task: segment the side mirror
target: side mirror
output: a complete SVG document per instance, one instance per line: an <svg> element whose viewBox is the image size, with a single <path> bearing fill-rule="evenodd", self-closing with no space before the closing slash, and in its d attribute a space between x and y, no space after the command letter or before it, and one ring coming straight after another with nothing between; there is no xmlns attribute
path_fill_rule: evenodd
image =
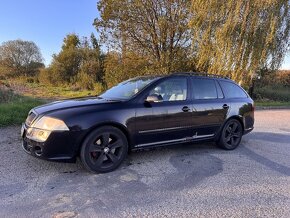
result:
<svg viewBox="0 0 290 218"><path fill-rule="evenodd" d="M159 102L163 101L162 96L156 94L152 94L152 95L147 96L146 100L144 101L150 103L155 102Z"/></svg>

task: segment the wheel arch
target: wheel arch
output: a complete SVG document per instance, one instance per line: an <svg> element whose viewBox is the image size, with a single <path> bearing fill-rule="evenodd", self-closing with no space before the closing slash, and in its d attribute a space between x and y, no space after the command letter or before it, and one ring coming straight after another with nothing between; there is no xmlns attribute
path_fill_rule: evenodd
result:
<svg viewBox="0 0 290 218"><path fill-rule="evenodd" d="M83 143L84 141L87 137L90 134L95 130L101 127L106 126L111 126L117 128L122 131L126 138L127 139L129 148L128 150L129 152L132 146L132 140L128 130L124 125L116 122L108 121L107 122L97 123L99 124L92 126L83 137L79 145L78 151L78 155L80 151Z"/></svg>
<svg viewBox="0 0 290 218"><path fill-rule="evenodd" d="M244 129L245 129L243 120L242 116L235 115L230 117L229 117L224 124L225 126L225 123L232 119L234 119L240 122L240 123L242 127L243 132L244 134Z"/></svg>
<svg viewBox="0 0 290 218"><path fill-rule="evenodd" d="M240 123L242 127L243 135L244 133L244 128L245 130L244 126L242 116L234 115L229 117L228 117L221 126L218 132L218 133L215 138L215 141L219 140L221 133L226 123L230 120L234 119L240 122Z"/></svg>

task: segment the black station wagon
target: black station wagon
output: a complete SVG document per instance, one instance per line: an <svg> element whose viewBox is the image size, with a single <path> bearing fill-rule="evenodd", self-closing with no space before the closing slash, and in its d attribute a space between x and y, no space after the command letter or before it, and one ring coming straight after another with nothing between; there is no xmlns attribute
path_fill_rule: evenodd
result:
<svg viewBox="0 0 290 218"><path fill-rule="evenodd" d="M254 120L254 106L253 101L243 89L230 79L214 75L197 73L178 73L165 76L147 76L134 78L123 82L115 86L98 96L59 101L34 108L30 111L26 120L22 127L21 135L23 139L23 147L26 152L34 156L48 160L67 161L75 161L78 155L86 169L95 172L108 172L117 168L125 158L130 150L181 143L205 141L214 141L221 147L228 150L234 149L239 145L243 135L253 130Z"/></svg>

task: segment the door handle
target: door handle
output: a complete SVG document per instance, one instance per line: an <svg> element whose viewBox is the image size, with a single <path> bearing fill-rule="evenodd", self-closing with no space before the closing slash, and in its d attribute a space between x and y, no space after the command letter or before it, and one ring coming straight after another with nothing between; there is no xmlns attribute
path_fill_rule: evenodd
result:
<svg viewBox="0 0 290 218"><path fill-rule="evenodd" d="M229 105L225 104L222 106L224 109L228 109L229 107Z"/></svg>
<svg viewBox="0 0 290 218"><path fill-rule="evenodd" d="M184 106L182 109L183 112L187 112L191 110L190 109L188 106Z"/></svg>

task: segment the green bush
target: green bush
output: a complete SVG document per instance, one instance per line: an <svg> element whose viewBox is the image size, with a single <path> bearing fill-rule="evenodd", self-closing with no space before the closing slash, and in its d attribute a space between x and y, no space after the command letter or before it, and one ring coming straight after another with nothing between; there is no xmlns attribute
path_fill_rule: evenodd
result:
<svg viewBox="0 0 290 218"><path fill-rule="evenodd" d="M51 69L47 68L42 68L44 69L41 69L37 76L37 79L40 83L48 85L46 84L52 84L53 80L52 82L52 74Z"/></svg>
<svg viewBox="0 0 290 218"><path fill-rule="evenodd" d="M290 88L289 86L275 85L271 86L270 85L262 87L258 87L254 90L256 98L256 99L261 100L270 100L275 101L290 102Z"/></svg>
<svg viewBox="0 0 290 218"><path fill-rule="evenodd" d="M94 86L94 94L97 95L98 95L105 91L105 88L103 84L101 83L95 83Z"/></svg>
<svg viewBox="0 0 290 218"><path fill-rule="evenodd" d="M26 80L27 83L35 83L36 81L34 77L27 77Z"/></svg>
<svg viewBox="0 0 290 218"><path fill-rule="evenodd" d="M81 88L82 89L92 90L94 89L94 85L95 81L93 77L92 79L92 76L90 76L86 73L82 71L79 73L78 74L76 78L76 82L77 86Z"/></svg>
<svg viewBox="0 0 290 218"><path fill-rule="evenodd" d="M5 90L0 88L0 104L9 102L16 98L16 96L13 92L12 90L7 90L9 89Z"/></svg>

